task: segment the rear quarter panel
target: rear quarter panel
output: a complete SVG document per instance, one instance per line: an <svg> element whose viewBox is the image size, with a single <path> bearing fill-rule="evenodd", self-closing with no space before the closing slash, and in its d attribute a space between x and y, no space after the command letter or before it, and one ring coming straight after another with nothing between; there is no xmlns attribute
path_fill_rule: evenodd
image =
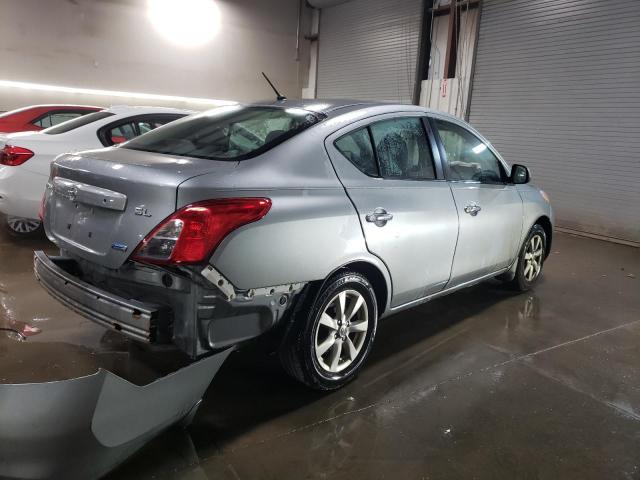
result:
<svg viewBox="0 0 640 480"><path fill-rule="evenodd" d="M245 226L231 233L213 253L210 263L238 288L245 289L324 279L342 265L358 260L367 261L383 269L378 259L368 253L356 212L338 179L324 149L324 135L322 131L311 129L255 158L240 162L232 174L224 176L205 175L191 179L180 185L178 192L178 208L193 202L214 198L235 197L266 197L271 199L272 207L268 214L259 221ZM388 276L385 269L383 275Z"/></svg>

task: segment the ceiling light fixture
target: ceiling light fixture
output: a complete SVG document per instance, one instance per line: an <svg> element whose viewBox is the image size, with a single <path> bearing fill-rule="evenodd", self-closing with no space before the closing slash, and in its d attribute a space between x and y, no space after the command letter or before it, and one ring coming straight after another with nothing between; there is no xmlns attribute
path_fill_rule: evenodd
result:
<svg viewBox="0 0 640 480"><path fill-rule="evenodd" d="M158 32L173 44L186 47L196 47L208 43L214 38L220 27L220 13L218 7L213 0L148 0L148 17L152 24Z"/></svg>

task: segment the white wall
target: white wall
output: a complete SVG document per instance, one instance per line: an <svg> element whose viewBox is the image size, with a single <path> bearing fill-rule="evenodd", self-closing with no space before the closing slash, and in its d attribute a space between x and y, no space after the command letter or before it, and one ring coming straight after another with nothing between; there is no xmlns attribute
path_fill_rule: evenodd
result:
<svg viewBox="0 0 640 480"><path fill-rule="evenodd" d="M167 42L152 26L146 17L146 0L1 0L0 5L0 66L0 80L6 80L99 89L245 101L269 98L274 96L260 75L260 71L266 71L282 92L292 98L299 97L308 71L308 42L301 38L301 59L296 61L296 39L298 0L217 0L222 20L221 28L214 40L204 47L190 48L179 47ZM71 102L107 105L112 103L163 104L168 102L40 92L0 87L0 111L29 104L51 102ZM309 11L303 8L303 27L308 29Z"/></svg>

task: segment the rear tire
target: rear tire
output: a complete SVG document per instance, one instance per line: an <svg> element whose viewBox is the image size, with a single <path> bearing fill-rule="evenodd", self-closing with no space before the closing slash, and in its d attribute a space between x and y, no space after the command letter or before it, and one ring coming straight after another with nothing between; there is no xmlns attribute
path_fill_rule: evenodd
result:
<svg viewBox="0 0 640 480"><path fill-rule="evenodd" d="M519 291L526 291L533 287L538 281L542 274L542 269L546 254L547 237L545 231L541 225L535 224L531 229L524 242L517 260L518 264L514 278L509 283L510 286Z"/></svg>
<svg viewBox="0 0 640 480"><path fill-rule="evenodd" d="M377 304L374 290L369 281L361 274L354 272L342 272L330 278L315 296L310 291L306 292L307 298L301 298L292 315L291 326L279 351L282 365L288 374L310 387L319 390L333 390L341 387L356 377L368 355L374 340L377 327Z"/></svg>
<svg viewBox="0 0 640 480"><path fill-rule="evenodd" d="M38 238L43 236L44 229L40 220L28 219L20 217L11 216L7 216L5 222L5 228L9 235L15 238Z"/></svg>

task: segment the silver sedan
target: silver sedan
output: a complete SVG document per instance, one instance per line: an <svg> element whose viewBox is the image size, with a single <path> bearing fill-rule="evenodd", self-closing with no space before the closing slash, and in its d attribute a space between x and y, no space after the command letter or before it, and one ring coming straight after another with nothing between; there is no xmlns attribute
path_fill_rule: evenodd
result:
<svg viewBox="0 0 640 480"><path fill-rule="evenodd" d="M522 165L509 166L485 138L462 120L414 106L341 101L282 102L227 106L184 118L116 147L64 155L54 161L43 206L45 229L50 239L60 247L60 256L52 257L36 251L35 270L43 286L59 300L99 324L150 345L170 343L195 358L245 342L272 330L286 372L313 388L328 390L342 386L356 375L368 356L381 318L496 276L518 290L530 289L539 279L551 245L553 216L546 194L529 183L529 171Z"/></svg>

